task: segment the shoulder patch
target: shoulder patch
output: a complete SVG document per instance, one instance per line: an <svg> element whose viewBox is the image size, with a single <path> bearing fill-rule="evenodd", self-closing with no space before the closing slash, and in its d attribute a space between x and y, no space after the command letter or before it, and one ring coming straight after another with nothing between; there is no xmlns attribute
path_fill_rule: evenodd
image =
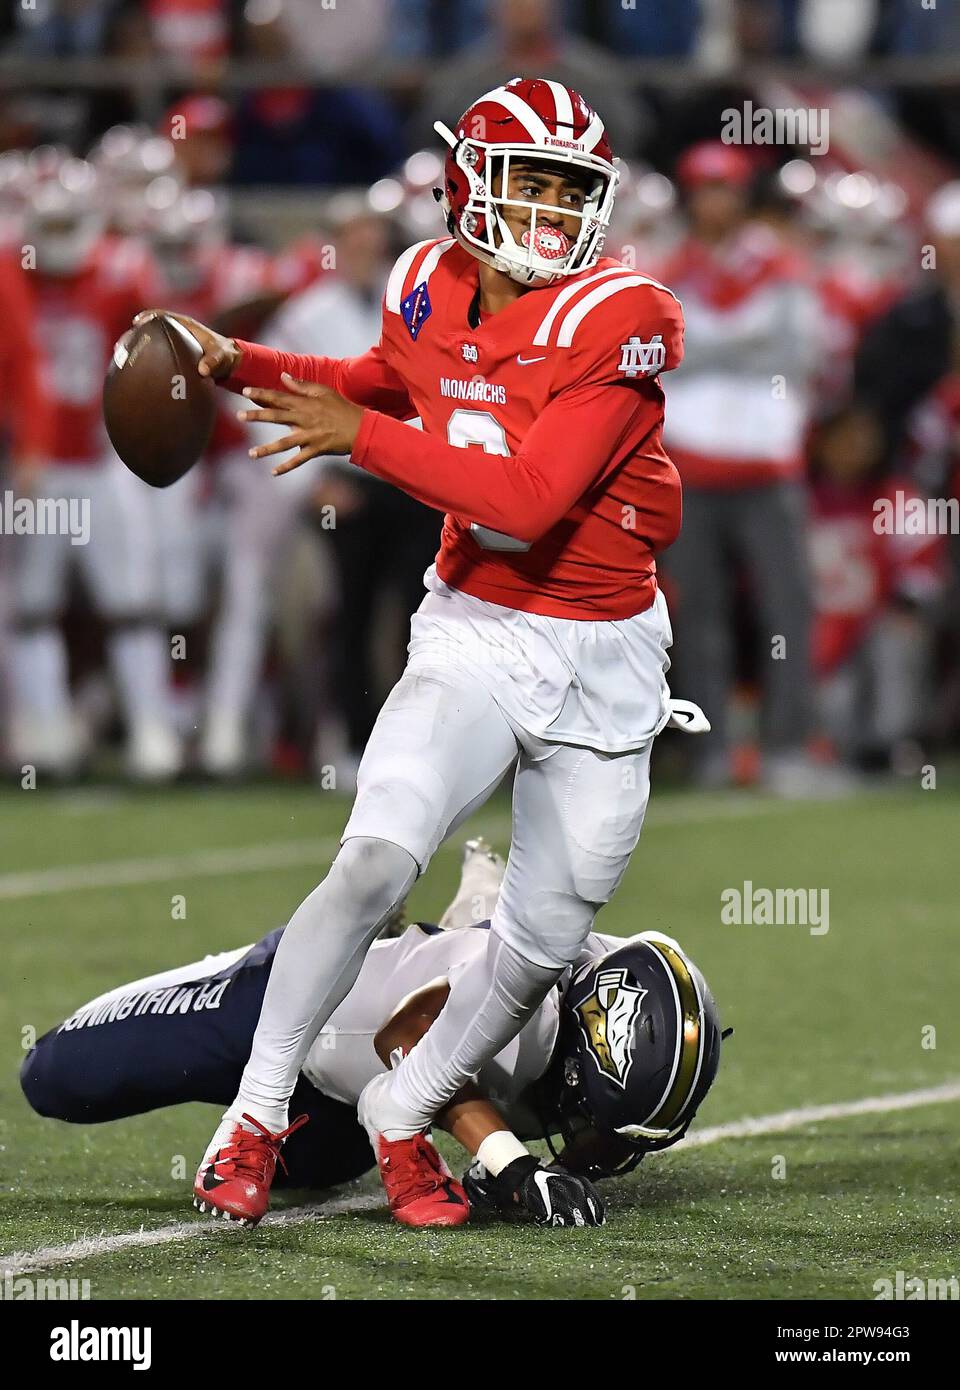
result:
<svg viewBox="0 0 960 1390"><path fill-rule="evenodd" d="M400 308L402 317L411 337L415 342L424 323L432 312L428 288L426 280L421 280L402 302Z"/></svg>
<svg viewBox="0 0 960 1390"><path fill-rule="evenodd" d="M427 285L442 256L456 244L453 238L439 240L431 239L418 243L408 249L398 258L388 279L384 300L386 311L401 315L403 303L411 291L422 285Z"/></svg>

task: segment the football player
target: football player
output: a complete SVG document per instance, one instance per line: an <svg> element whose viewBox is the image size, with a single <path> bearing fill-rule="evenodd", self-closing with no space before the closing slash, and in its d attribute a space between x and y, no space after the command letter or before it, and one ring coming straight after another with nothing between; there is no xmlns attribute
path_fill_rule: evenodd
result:
<svg viewBox="0 0 960 1390"><path fill-rule="evenodd" d="M673 1144L687 1128L718 1070L720 1036L716 1007L703 977L674 940L650 931L626 940L590 933L573 963L513 1040L490 1059L435 1120L475 1156L464 1182L471 1208L510 1214L528 1213L544 1225L601 1225L605 1207L592 1182L634 1168L646 1152ZM39 1041L23 1063L20 1080L28 1101L42 1115L80 1123L103 1122L186 1101L229 1102L239 1081L282 934L281 928L255 944L122 986L82 1006ZM349 993L314 1040L295 1083L294 1104L301 1111L282 1154L281 1173L289 1186L323 1188L359 1176L374 1165L374 1150L357 1118L357 1102L367 1084L389 1066L392 1053L410 1050L434 1024L459 976L485 953L490 921L475 919L494 910L504 865L480 840L467 843L460 890L437 925L417 924L372 946ZM240 1219L215 1200L230 1171L259 1172L262 1150L242 1130L207 1165L197 1205ZM390 1176L401 1222L415 1209L421 1179L419 1162L397 1163ZM467 1211L459 1189L441 1165L434 1174L446 1197L447 1224L460 1224ZM556 1161L547 1168L522 1141L547 1137ZM559 1134L566 1146L558 1159L552 1140ZM513 1156L505 1164L498 1157L509 1141Z"/></svg>
<svg viewBox="0 0 960 1390"><path fill-rule="evenodd" d="M386 225L363 198L346 195L331 201L324 215L333 234L338 271L287 297L290 270L286 255L276 258L248 246L231 244L216 211L223 203L208 190L196 189L178 195L154 220L150 241L167 283L170 302L193 317L210 321L244 312L244 305L259 306L261 319L271 305L277 308L259 330L266 339L298 352L353 355L364 351L379 338L381 294L389 268ZM217 538L217 556L222 558L221 598L213 627L200 761L203 771L217 777L235 777L250 759L248 727L269 630L271 583L297 515L319 480L305 470L281 496L268 472L251 468L247 452L253 432L235 420L240 399L222 392L222 406L206 457L225 518ZM186 496L211 480L197 468L160 496ZM178 539L188 535L187 525L165 528ZM185 567L175 551L174 573L182 574ZM275 430L258 433L260 438L277 436Z"/></svg>
<svg viewBox="0 0 960 1390"><path fill-rule="evenodd" d="M440 196L449 235L414 245L400 256L386 284L380 345L358 357L340 360L280 353L188 324L204 346L199 371L245 392L257 407L242 416L288 427L280 439L250 450L258 458L296 450L277 474L328 454L350 454L354 463L446 514L438 558L425 577L428 593L412 621L407 669L384 704L361 761L355 804L330 873L293 916L278 948L248 1066L196 1175L198 1194L219 1151L255 1146L259 1178L229 1177L212 1194L212 1206L255 1220L265 1209L294 1084L314 1039L354 983L369 945L446 836L485 800L514 763L513 836L506 874L483 949L457 977L435 1025L392 1071L373 1077L359 1105L397 1214L423 1225L448 1217L448 1190L423 1133L461 1087L518 1034L581 951L598 911L617 889L639 837L648 796L651 744L669 718L666 674L671 631L653 557L680 529L680 480L661 443L665 396L657 378L682 357L682 313L675 295L658 283L601 254L619 177L602 120L576 92L552 80L515 79L474 102L453 130L436 126L449 146ZM392 1174L419 1167L418 1196L398 1194ZM501 1160L520 1156L505 1142Z"/></svg>
<svg viewBox="0 0 960 1390"><path fill-rule="evenodd" d="M202 617L213 533L218 568L222 565L221 594L212 635L200 760L204 770L228 776L242 767L245 732L241 713L253 698L265 634L268 579L261 535L287 529L274 512L288 513L292 506L271 509L263 503L262 489L247 503L259 480L251 477L247 455L249 432L235 420L238 398L221 392L220 408L201 468L197 468L153 498L159 518L159 555L165 617L176 632L188 631ZM278 285L273 258L261 249L230 240L225 197L206 188L183 189L171 180L157 180L145 190L153 207L146 233L163 293L177 310L213 323L257 304L260 318L283 300L286 291ZM211 527L211 515L218 521L222 512L225 523ZM220 505L204 506L212 494Z"/></svg>
<svg viewBox="0 0 960 1390"><path fill-rule="evenodd" d="M182 182L174 142L142 125L119 125L109 128L90 150L89 157L97 171L105 197L110 231L123 238L141 237L148 233L152 214L146 191L160 179L175 187Z"/></svg>
<svg viewBox="0 0 960 1390"><path fill-rule="evenodd" d="M49 150L36 162L37 172L27 194L23 232L26 254L13 262L35 327L48 439L42 482L43 495L90 508L88 544L65 532L20 536L13 550L13 581L16 630L11 663L13 720L10 740L14 759L66 775L74 770L83 753L83 738L71 711L66 645L58 623L66 605L73 569L80 571L94 606L108 624L107 650L127 728L128 762L131 775L146 780L165 779L178 771L181 753L170 721L167 647L158 619L150 492L118 460L106 440L101 411L102 385L114 342L154 286L148 256L134 240L104 233L104 186L92 164Z"/></svg>

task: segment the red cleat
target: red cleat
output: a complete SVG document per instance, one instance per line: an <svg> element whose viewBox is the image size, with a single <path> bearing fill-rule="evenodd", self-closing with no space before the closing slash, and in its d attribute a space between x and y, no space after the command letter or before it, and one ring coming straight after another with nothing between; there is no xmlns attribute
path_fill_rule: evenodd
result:
<svg viewBox="0 0 960 1390"><path fill-rule="evenodd" d="M202 1160L194 1182L194 1205L198 1210L240 1222L250 1227L256 1226L268 1209L270 1188L278 1162L287 1171L280 1150L284 1140L307 1122L309 1117L302 1115L281 1132L274 1133L245 1113L242 1120L256 1127L253 1131L236 1122L228 1128L224 1141L220 1142L220 1130L214 1137L214 1144Z"/></svg>
<svg viewBox="0 0 960 1390"><path fill-rule="evenodd" d="M452 1175L434 1146L424 1135L418 1134L413 1137L390 1141L379 1135L377 1142L377 1155L380 1172L394 1219L403 1224L414 1227L441 1226L455 1226L465 1223L469 1217L469 1203L463 1186Z"/></svg>

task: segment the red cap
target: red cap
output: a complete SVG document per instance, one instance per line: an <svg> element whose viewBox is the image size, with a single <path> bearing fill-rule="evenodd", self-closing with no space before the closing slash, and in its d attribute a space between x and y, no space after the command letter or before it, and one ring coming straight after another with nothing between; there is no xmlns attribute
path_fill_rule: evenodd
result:
<svg viewBox="0 0 960 1390"><path fill-rule="evenodd" d="M684 188L695 188L707 182L724 182L740 188L748 187L753 177L755 167L749 156L740 148L718 140L701 142L690 147L681 157L677 166L677 179Z"/></svg>
<svg viewBox="0 0 960 1390"><path fill-rule="evenodd" d="M204 133L229 133L231 122L231 113L228 105L221 97L205 94L187 95L173 104L164 117L160 125L161 133L169 135L171 124L177 116L184 121L184 134L188 137L193 134Z"/></svg>

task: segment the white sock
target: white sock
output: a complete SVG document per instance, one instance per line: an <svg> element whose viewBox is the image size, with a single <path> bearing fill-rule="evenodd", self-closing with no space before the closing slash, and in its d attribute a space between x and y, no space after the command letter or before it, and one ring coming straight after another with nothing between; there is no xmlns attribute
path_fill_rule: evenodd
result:
<svg viewBox="0 0 960 1390"><path fill-rule="evenodd" d="M118 686L123 710L129 728L144 724L166 724L170 723L168 650L164 633L160 627L144 623L120 627L111 634L108 646L110 660Z"/></svg>
<svg viewBox="0 0 960 1390"><path fill-rule="evenodd" d="M254 598L242 603L235 592L225 594L225 609L221 613L213 637L208 674L206 703L212 719L219 711L242 726L248 717L259 681L267 635L267 615L265 605Z"/></svg>
<svg viewBox="0 0 960 1390"><path fill-rule="evenodd" d="M44 720L68 719L70 710L67 655L65 643L58 626L51 625L19 633L14 637L10 676L15 709L25 715Z"/></svg>
<svg viewBox="0 0 960 1390"><path fill-rule="evenodd" d="M255 1127L237 1117L230 1116L228 1111L221 1120L205 1151L201 1164L208 1162L221 1149L228 1145L235 1123L240 1123L244 1130L255 1131Z"/></svg>

